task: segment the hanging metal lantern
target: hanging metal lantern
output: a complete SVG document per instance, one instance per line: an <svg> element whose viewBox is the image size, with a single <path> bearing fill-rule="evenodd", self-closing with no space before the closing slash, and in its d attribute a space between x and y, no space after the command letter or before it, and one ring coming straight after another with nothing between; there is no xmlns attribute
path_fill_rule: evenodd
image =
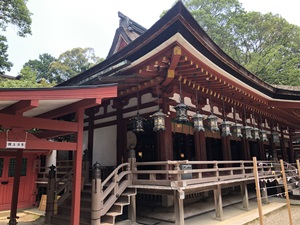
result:
<svg viewBox="0 0 300 225"><path fill-rule="evenodd" d="M252 127L248 126L243 126L242 129L243 137L247 139L251 139L252 138L251 131Z"/></svg>
<svg viewBox="0 0 300 225"><path fill-rule="evenodd" d="M147 120L146 119L140 116L138 112L137 114L138 115L134 117L129 120L133 120L133 132L139 133L144 132L143 123L143 121Z"/></svg>
<svg viewBox="0 0 300 225"><path fill-rule="evenodd" d="M196 111L196 114L192 117L193 121L193 125L195 133L196 132L203 131L205 130L203 124L203 122L204 116L199 113L199 111Z"/></svg>
<svg viewBox="0 0 300 225"><path fill-rule="evenodd" d="M224 137L226 136L230 136L232 135L230 129L231 124L229 122L225 121L223 121L221 125L222 133L220 134Z"/></svg>
<svg viewBox="0 0 300 225"><path fill-rule="evenodd" d="M238 137L243 137L242 130L242 126L243 125L239 124L236 123L231 126L232 131L232 135L235 137L240 138Z"/></svg>
<svg viewBox="0 0 300 225"><path fill-rule="evenodd" d="M251 134L253 139L255 140L259 140L260 138L259 133L259 129L255 127L252 129L251 130Z"/></svg>
<svg viewBox="0 0 300 225"><path fill-rule="evenodd" d="M218 117L213 114L209 115L206 119L206 120L208 123L208 130L210 131L214 131L212 132L216 131L220 131L219 130L217 123Z"/></svg>
<svg viewBox="0 0 300 225"><path fill-rule="evenodd" d="M183 102L182 100L179 104L174 107L174 108L176 111L176 119L175 117L176 122L180 123L184 123L188 122L187 112L188 108L188 106L183 103Z"/></svg>
<svg viewBox="0 0 300 225"><path fill-rule="evenodd" d="M151 118L152 116L154 121L154 125L153 129L155 132L160 130L164 130L166 129L165 124L165 117L167 117L167 115L163 113L161 109L158 110L160 111L158 111L152 115L150 115Z"/></svg>
<svg viewBox="0 0 300 225"><path fill-rule="evenodd" d="M273 133L272 131L272 136L274 144L275 143L280 143L279 133L275 131Z"/></svg>
<svg viewBox="0 0 300 225"><path fill-rule="evenodd" d="M265 130L260 130L259 133L260 139L262 142L267 141L268 141L267 134Z"/></svg>

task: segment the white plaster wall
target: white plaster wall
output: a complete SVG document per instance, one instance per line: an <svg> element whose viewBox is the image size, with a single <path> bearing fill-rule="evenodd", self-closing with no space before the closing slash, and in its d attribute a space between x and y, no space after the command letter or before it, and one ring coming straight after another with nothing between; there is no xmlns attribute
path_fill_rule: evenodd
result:
<svg viewBox="0 0 300 225"><path fill-rule="evenodd" d="M97 160L101 165L102 166L116 166L116 154L117 156L116 147L116 141L117 127L116 125L112 125L107 127L95 129L94 132L93 156L93 165Z"/></svg>
<svg viewBox="0 0 300 225"><path fill-rule="evenodd" d="M153 98L151 93L148 93L141 96L141 102L142 104L154 101L155 100L157 99L155 98Z"/></svg>
<svg viewBox="0 0 300 225"><path fill-rule="evenodd" d="M88 150L88 131L85 131L84 130L83 135L82 150L84 154L84 152L87 148Z"/></svg>
<svg viewBox="0 0 300 225"><path fill-rule="evenodd" d="M46 157L46 165L45 165L48 171L51 170L48 168L52 165L56 166L57 150L54 150L50 151L48 155Z"/></svg>

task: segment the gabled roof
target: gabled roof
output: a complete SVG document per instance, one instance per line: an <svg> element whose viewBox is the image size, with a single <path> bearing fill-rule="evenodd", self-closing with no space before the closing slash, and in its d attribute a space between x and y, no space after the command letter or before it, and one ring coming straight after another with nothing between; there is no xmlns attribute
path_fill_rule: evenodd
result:
<svg viewBox="0 0 300 225"><path fill-rule="evenodd" d="M61 86L100 84L120 81L118 88L120 93L124 92L129 93L128 91L136 85L131 76L137 74L140 79L145 82L159 78L164 84L164 80L169 74L171 66L175 75L171 78L175 83L174 77L184 76L188 80L190 84L194 83L202 87L202 91L209 89L215 93L220 92L220 87L224 87L229 98L234 92L242 96L243 103L250 105L254 102L264 106L264 110L268 111L268 113L273 114L268 108L273 106L277 108L276 114L280 117L282 113L291 107L290 113L297 119L300 125L300 90L286 90L275 87L263 81L237 63L217 46L201 27L185 7L181 1L178 1L167 13L150 28L132 42L109 57L104 61L92 68L78 75L59 85ZM216 82L208 88L206 78L213 78ZM180 53L174 53L176 47L180 48ZM175 54L178 54L177 59L172 61Z"/></svg>
<svg viewBox="0 0 300 225"><path fill-rule="evenodd" d="M116 31L111 48L110 49L107 58L109 57L127 45L133 41L138 37L144 33L147 29L142 26L120 12L118 12L118 15L120 19L119 26L119 27Z"/></svg>

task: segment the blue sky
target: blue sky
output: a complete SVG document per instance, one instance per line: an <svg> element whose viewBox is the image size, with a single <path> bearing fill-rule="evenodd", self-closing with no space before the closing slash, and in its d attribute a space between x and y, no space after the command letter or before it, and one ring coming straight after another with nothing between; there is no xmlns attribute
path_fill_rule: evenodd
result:
<svg viewBox="0 0 300 225"><path fill-rule="evenodd" d="M94 48L96 55L100 57L106 57L110 47L115 31L119 24L119 20L117 12L120 11L143 26L148 28L156 22L163 10L169 9L176 0L110 0L106 1L102 0L28 0L28 9L33 13L32 20L32 35L25 38L18 37L13 27L10 27L5 33L0 32L7 37L9 48L8 52L10 60L14 65L11 71L6 74L17 76L24 63L31 59L37 59L39 54L48 53L56 57L65 51L77 47L90 47ZM291 23L296 24L300 26L300 17L298 11L300 4L300 0L239 0L247 11L258 11L264 13L271 12L279 14Z"/></svg>

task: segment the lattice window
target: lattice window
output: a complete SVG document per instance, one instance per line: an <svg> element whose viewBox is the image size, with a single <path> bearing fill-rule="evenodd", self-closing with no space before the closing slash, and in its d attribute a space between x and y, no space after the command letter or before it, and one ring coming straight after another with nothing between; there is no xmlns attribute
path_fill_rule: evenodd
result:
<svg viewBox="0 0 300 225"><path fill-rule="evenodd" d="M4 162L4 158L0 158L0 177L2 177L3 167Z"/></svg>
<svg viewBox="0 0 300 225"><path fill-rule="evenodd" d="M9 167L8 176L10 177L14 177L15 172L15 168L16 160L15 158L11 158L9 162ZM21 174L19 175L23 176L26 176L27 166L27 160L28 159L24 158L22 160L21 170Z"/></svg>

